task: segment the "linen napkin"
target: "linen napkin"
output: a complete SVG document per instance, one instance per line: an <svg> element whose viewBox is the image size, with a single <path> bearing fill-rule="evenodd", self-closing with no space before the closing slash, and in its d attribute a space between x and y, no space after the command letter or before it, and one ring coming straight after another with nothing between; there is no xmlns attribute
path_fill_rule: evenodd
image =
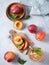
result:
<svg viewBox="0 0 49 65"><path fill-rule="evenodd" d="M45 14L49 13L49 0L20 0L20 2L26 6L30 7L30 13L31 15L36 14Z"/></svg>

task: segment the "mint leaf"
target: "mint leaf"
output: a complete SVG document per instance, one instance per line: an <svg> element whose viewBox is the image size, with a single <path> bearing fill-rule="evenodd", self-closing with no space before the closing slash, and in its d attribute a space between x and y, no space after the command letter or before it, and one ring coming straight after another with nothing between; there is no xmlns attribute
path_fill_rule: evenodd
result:
<svg viewBox="0 0 49 65"><path fill-rule="evenodd" d="M30 15L26 15L22 18L26 20L30 18Z"/></svg>
<svg viewBox="0 0 49 65"><path fill-rule="evenodd" d="M36 51L36 53L40 56L42 56L42 53L40 51Z"/></svg>
<svg viewBox="0 0 49 65"><path fill-rule="evenodd" d="M17 48L20 48L22 46L20 44L16 44Z"/></svg>
<svg viewBox="0 0 49 65"><path fill-rule="evenodd" d="M37 55L42 56L41 48L36 48L31 51L37 53Z"/></svg>
<svg viewBox="0 0 49 65"><path fill-rule="evenodd" d="M35 51L41 51L41 48L36 48Z"/></svg>
<svg viewBox="0 0 49 65"><path fill-rule="evenodd" d="M41 48L36 48L34 51L40 56L42 56Z"/></svg>
<svg viewBox="0 0 49 65"><path fill-rule="evenodd" d="M10 14L10 18L15 19L19 16L16 14Z"/></svg>
<svg viewBox="0 0 49 65"><path fill-rule="evenodd" d="M18 62L21 64L24 64L26 61L20 58L18 58Z"/></svg>

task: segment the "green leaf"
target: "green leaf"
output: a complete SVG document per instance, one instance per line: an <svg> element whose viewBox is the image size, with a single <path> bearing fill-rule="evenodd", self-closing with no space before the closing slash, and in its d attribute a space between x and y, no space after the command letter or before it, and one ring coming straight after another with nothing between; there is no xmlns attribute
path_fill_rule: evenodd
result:
<svg viewBox="0 0 49 65"><path fill-rule="evenodd" d="M41 48L36 48L35 51L41 51Z"/></svg>
<svg viewBox="0 0 49 65"><path fill-rule="evenodd" d="M16 44L17 48L20 48L22 46L20 44Z"/></svg>
<svg viewBox="0 0 49 65"><path fill-rule="evenodd" d="M26 15L22 18L26 20L30 18L30 15Z"/></svg>
<svg viewBox="0 0 49 65"><path fill-rule="evenodd" d="M10 14L10 18L15 19L19 16L16 14Z"/></svg>
<svg viewBox="0 0 49 65"><path fill-rule="evenodd" d="M36 51L36 53L40 56L42 56L42 53L40 51Z"/></svg>
<svg viewBox="0 0 49 65"><path fill-rule="evenodd" d="M41 48L36 48L33 50L31 51L37 53L37 55L42 56Z"/></svg>
<svg viewBox="0 0 49 65"><path fill-rule="evenodd" d="M24 64L26 61L20 58L18 58L18 62L21 64Z"/></svg>

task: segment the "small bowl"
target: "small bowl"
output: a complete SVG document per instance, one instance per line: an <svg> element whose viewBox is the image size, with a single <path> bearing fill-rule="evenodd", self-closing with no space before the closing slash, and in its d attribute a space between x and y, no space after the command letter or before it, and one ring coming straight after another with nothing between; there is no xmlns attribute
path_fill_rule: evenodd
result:
<svg viewBox="0 0 49 65"><path fill-rule="evenodd" d="M25 14L26 10L24 6L24 5L21 4L17 2L13 2L15 3L12 3L8 6L6 10L6 14L9 19L13 21L22 19ZM9 11L11 6L14 4L18 4L16 5L19 6L22 8L22 12L18 14L19 16L17 18L13 19L10 17L10 11Z"/></svg>
<svg viewBox="0 0 49 65"><path fill-rule="evenodd" d="M35 60L34 58L30 57L30 54L33 49L38 48L40 47L34 47L30 49L28 55L31 60L37 62L41 61L43 58L44 53L43 52L41 48L41 51L42 55L40 59L38 61L37 59Z"/></svg>

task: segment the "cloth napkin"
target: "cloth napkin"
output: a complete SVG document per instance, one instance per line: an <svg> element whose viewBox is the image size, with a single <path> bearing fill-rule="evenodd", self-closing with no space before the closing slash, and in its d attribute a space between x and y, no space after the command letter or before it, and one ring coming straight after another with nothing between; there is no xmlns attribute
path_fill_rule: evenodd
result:
<svg viewBox="0 0 49 65"><path fill-rule="evenodd" d="M29 7L30 13L28 13L32 15L33 14L45 14L49 13L49 0L20 0L21 3L28 7Z"/></svg>

